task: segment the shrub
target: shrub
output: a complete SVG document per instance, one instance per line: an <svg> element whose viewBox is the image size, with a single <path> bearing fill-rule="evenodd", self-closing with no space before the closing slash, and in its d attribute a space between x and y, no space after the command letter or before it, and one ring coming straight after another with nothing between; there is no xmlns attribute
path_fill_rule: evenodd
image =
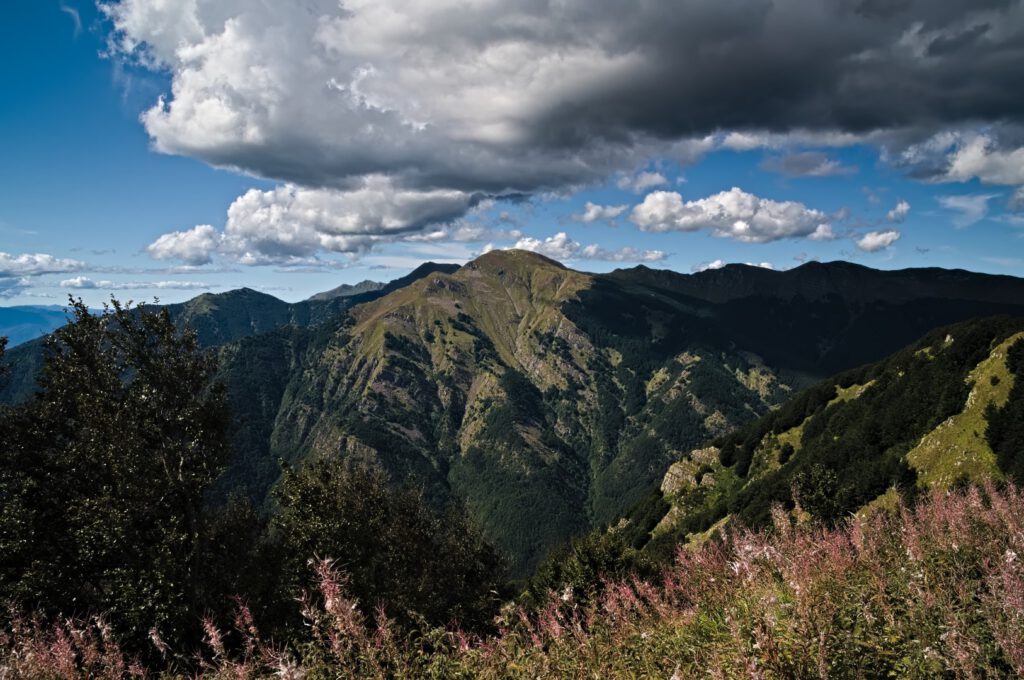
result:
<svg viewBox="0 0 1024 680"><path fill-rule="evenodd" d="M383 606L404 625L421 619L435 625L457 622L466 627L478 627L489 621L496 608L496 594L505 572L498 554L483 540L460 507L448 507L437 513L426 505L421 489L410 487L393 488L380 470L351 465L339 460L320 460L309 463L298 471L287 470L276 493L280 508L272 523L285 560L281 594L291 599L298 596L308 584L308 559L329 559L347 574L348 587L366 616L372 616L378 606Z"/></svg>

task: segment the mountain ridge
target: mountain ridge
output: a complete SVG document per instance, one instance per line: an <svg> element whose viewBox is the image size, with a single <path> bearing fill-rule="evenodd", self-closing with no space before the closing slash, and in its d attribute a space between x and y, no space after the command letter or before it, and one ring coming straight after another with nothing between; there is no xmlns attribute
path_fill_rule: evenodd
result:
<svg viewBox="0 0 1024 680"><path fill-rule="evenodd" d="M645 265L612 271L609 276L652 282L656 285L665 285L712 302L725 302L742 297L774 296L792 298L798 290L805 293L817 291L821 298L842 289L845 293L856 292L862 301L883 299L893 302L925 297L941 297L955 299L977 299L977 294L967 295L963 288L964 283L973 283L976 290L986 284L990 286L985 300L995 302L1019 300L1024 293L1024 279L1005 275L983 274L961 269L948 269L936 267L881 270L845 261L820 262L810 261L788 270L776 270L736 263L689 274L651 268ZM913 285L930 276L930 291L915 294ZM873 284L863 289L853 282L864 282L869 277ZM740 275L744 284L737 287L733 284ZM878 287L885 285L884 294ZM823 286L828 292L821 293ZM942 287L936 291L936 284Z"/></svg>
<svg viewBox="0 0 1024 680"><path fill-rule="evenodd" d="M513 555L519 573L528 572L549 549L577 533L612 522L658 483L672 460L709 437L719 436L784 402L793 389L827 376L833 365L852 369L863 357L878 359L951 316L967 319L980 309L1024 311L1024 307L985 301L987 277L980 280L982 302L958 305L944 299L866 305L836 297L812 303L802 296L765 305L763 297L714 303L680 292L678 285L649 285L630 276L579 273L536 253L489 252L452 273L431 273L412 285L351 310L314 346L307 346L298 370L284 387L266 457L298 462L309 457L340 456L384 467L397 480L417 479L436 500L454 497L464 500L491 540ZM860 337L877 337L873 345L860 347ZM812 375L801 379L798 370L810 367ZM819 351L824 341L840 344ZM773 333L769 321L785 330Z"/></svg>
<svg viewBox="0 0 1024 680"><path fill-rule="evenodd" d="M64 307L57 305L17 305L5 307L0 306L0 337L8 337L8 347L11 348L39 337L53 330L66 322Z"/></svg>
<svg viewBox="0 0 1024 680"><path fill-rule="evenodd" d="M386 285L385 283L371 280L364 280L355 284L342 284L329 290L314 294L306 299L319 301L328 300L339 297L347 297L364 293L373 292L382 288Z"/></svg>

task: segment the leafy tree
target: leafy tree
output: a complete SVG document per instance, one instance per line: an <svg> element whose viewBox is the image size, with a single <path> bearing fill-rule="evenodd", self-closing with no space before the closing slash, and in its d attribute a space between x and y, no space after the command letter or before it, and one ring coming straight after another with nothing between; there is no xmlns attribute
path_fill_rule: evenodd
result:
<svg viewBox="0 0 1024 680"><path fill-rule="evenodd" d="M843 494L840 490L839 480L835 472L819 464L813 464L806 470L796 475L794 479L794 494L802 507L815 517L827 521L833 521L839 517L843 509Z"/></svg>
<svg viewBox="0 0 1024 680"><path fill-rule="evenodd" d="M155 312L114 301L100 314L91 313L81 300L71 300L72 321L51 336L37 394L29 402L3 415L0 433L0 599L48 614L102 613L126 640L140 647L152 626L169 642L185 642L187 631L194 631L203 575L199 557L204 491L219 472L227 456L226 430L228 417L223 390L210 380L215 367L211 356L199 350L194 332L177 330L166 310Z"/></svg>
<svg viewBox="0 0 1024 680"><path fill-rule="evenodd" d="M493 617L504 568L501 558L469 523L461 508L449 507L440 512L432 511L425 502L421 490L407 486L395 489L379 469L350 466L339 460L319 460L310 462L298 471L287 469L276 492L280 508L273 522L284 557L283 593L293 597L311 582L310 558L330 558L350 578L349 589L368 614L381 604L390 616L407 623L423 619L434 625L456 621L469 628L479 627Z"/></svg>
<svg viewBox="0 0 1024 680"><path fill-rule="evenodd" d="M208 613L216 622L230 621L237 612L239 600L243 601L260 624L273 629L294 610L294 601L283 602L275 592L280 576L281 557L277 544L267 538L268 518L259 512L248 497L235 494L223 504L205 509L199 549L204 574L198 585L201 590L198 599L204 609L196 614Z"/></svg>

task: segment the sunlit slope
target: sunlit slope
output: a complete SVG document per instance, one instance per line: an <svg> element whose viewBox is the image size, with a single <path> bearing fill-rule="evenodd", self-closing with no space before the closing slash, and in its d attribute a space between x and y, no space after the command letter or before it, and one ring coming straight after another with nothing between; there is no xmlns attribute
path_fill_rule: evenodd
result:
<svg viewBox="0 0 1024 680"><path fill-rule="evenodd" d="M1006 442L1020 433L1008 416L1024 395L1019 383L1024 355L1024 319L1001 317L967 322L937 331L884 361L842 374L800 393L776 411L714 442L713 446L692 451L672 466L661 485L661 501L647 504L656 507L652 549L664 548L674 541L698 538L711 527L738 519L747 524L765 525L771 504L796 505L809 514L829 520L864 509L893 505L897 491L910 496L925 488L948 488L968 482L1018 477L1020 451L1012 455ZM1001 432L992 432L993 421L1001 422ZM634 520L652 522L651 516Z"/></svg>

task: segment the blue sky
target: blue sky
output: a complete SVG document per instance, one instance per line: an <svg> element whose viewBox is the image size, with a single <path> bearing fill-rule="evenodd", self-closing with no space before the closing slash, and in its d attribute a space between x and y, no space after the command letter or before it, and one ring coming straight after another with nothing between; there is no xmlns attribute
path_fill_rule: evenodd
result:
<svg viewBox="0 0 1024 680"><path fill-rule="evenodd" d="M570 126L555 116L592 74L596 84L634 64L588 39L574 58L571 35L557 43L558 62L549 68L513 69L507 65L522 53L535 62L553 48L532 34L515 41L465 40L472 57L446 59L424 42L395 57L372 3L353 2L353 19L332 15L336 3L304 0L316 22L304 24L270 1L257 11L240 2L165 2L180 11L164 15L139 0L113 3L103 12L84 0L13 0L5 4L0 43L0 305L63 303L69 291L95 305L110 297L179 301L203 292L249 286L293 301L349 281L393 279L425 260L464 261L492 247L527 247L556 257L581 270L600 271L641 263L686 272L727 262L763 263L785 270L809 259L853 261L880 268L935 266L1024 275L1024 214L1018 212L1024 176L1019 118L1012 106L990 119L970 111L941 122L879 112L879 124L866 128L822 117L757 117L746 100L719 102L699 87L666 104L631 90L585 91L593 100ZM937 42L971 22L968 8L937 26L921 63L914 77L931 78ZM704 108L738 124L701 123L667 132L636 112L678 121ZM924 31L907 16L903 26L879 26L889 45L910 46ZM442 3L419 5L417 23L428 28ZM603 128L620 108L611 98L629 96L626 116ZM994 34L983 49L1019 44ZM551 98L543 109L520 92ZM686 67L665 57L669 75ZM491 53L502 55L501 68L492 67ZM643 64L645 74L665 64Z"/></svg>

